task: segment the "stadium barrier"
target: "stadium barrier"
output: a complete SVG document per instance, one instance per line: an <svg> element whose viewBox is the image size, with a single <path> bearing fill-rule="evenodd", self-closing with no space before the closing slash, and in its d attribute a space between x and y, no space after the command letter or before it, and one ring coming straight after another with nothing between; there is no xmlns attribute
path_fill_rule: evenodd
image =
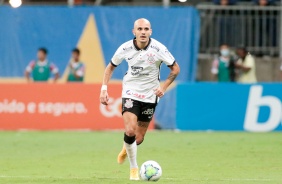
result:
<svg viewBox="0 0 282 184"><path fill-rule="evenodd" d="M210 53L208 54L218 53L218 51L220 44L225 43L233 47L246 46L251 53L276 56L279 54L280 24L280 13L281 9L280 6L266 6L262 7L258 6L246 6L242 5L226 6L199 4L197 7L200 13L201 21L201 30L200 53Z"/></svg>
<svg viewBox="0 0 282 184"><path fill-rule="evenodd" d="M276 131L281 131L282 127L281 123L282 119L282 83L263 83L251 85L249 84L222 83L223 84L211 83L200 83L190 84L186 83L177 85L176 106L176 128L183 130L217 130L261 132Z"/></svg>
<svg viewBox="0 0 282 184"><path fill-rule="evenodd" d="M121 114L121 84L109 84L110 96L109 106L100 105L99 98L101 84L51 84L37 83L35 84L0 84L0 130L36 129L37 130L61 130L84 129L98 130L117 129L123 129L124 126ZM150 128L154 126L152 121Z"/></svg>

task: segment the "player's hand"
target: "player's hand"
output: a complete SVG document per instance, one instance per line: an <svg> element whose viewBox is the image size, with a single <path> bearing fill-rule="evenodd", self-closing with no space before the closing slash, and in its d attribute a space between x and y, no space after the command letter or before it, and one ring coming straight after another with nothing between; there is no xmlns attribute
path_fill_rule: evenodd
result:
<svg viewBox="0 0 282 184"><path fill-rule="evenodd" d="M154 94L159 97L160 97L160 98L164 96L165 91L160 87L156 89L154 89Z"/></svg>
<svg viewBox="0 0 282 184"><path fill-rule="evenodd" d="M100 95L100 103L105 104L103 105L108 105L109 98L108 95L107 90L101 90Z"/></svg>

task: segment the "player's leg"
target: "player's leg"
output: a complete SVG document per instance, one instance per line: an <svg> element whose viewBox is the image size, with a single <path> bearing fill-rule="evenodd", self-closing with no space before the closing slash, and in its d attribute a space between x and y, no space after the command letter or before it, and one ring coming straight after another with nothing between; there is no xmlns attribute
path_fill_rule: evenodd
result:
<svg viewBox="0 0 282 184"><path fill-rule="evenodd" d="M140 115L138 117L138 125L136 131L136 139L137 145L140 145L144 140L145 135L149 126L150 121L152 120L155 109L157 104L155 103L142 103L142 106Z"/></svg>
<svg viewBox="0 0 282 184"><path fill-rule="evenodd" d="M138 125L135 132L136 138L136 144L139 145L143 142L144 138L148 128L149 124L149 122L144 122L138 121ZM120 164L124 163L125 160L127 156L126 147L125 149L125 144L123 144L123 147L118 156L117 161Z"/></svg>
<svg viewBox="0 0 282 184"><path fill-rule="evenodd" d="M125 128L124 139L124 145L122 150L118 156L118 163L122 163L125 159L127 154L130 164L130 179L133 180L139 180L138 168L137 161L137 153L136 134L137 122L137 118L140 113L140 102L130 99L126 98L122 98L122 111Z"/></svg>
<svg viewBox="0 0 282 184"><path fill-rule="evenodd" d="M140 145L144 140L144 138L148 128L150 122L148 122L138 121L138 125L136 131L136 141L137 145Z"/></svg>
<svg viewBox="0 0 282 184"><path fill-rule="evenodd" d="M126 151L130 164L130 180L139 180L138 170L137 159L137 153L136 134L135 134L137 127L137 116L134 114L130 112L124 112L123 114L123 118L125 126L124 140L124 144Z"/></svg>
<svg viewBox="0 0 282 184"><path fill-rule="evenodd" d="M124 120L125 125L125 129L129 128L128 127L127 123L129 118L133 119L134 117L134 120L130 120L136 122L135 125L137 122L137 117L139 114L140 107L139 106L138 102L134 100L127 98L123 98L122 101L122 112ZM122 149L118 155L117 160L118 163L120 164L124 163L125 160L127 156L126 148L124 142ZM126 112L131 112L133 117L126 117L129 115L123 114Z"/></svg>
<svg viewBox="0 0 282 184"><path fill-rule="evenodd" d="M118 155L117 160L117 161L119 164L123 164L127 156L127 154L125 146L125 141L122 142L124 142L123 145L122 149ZM125 129L127 129L128 126L126 122L133 121L133 122L137 122L137 118L136 115L132 117L131 118L133 120L129 120L130 118L128 118L126 114L124 114L126 115L122 117L127 120L124 120L125 125Z"/></svg>

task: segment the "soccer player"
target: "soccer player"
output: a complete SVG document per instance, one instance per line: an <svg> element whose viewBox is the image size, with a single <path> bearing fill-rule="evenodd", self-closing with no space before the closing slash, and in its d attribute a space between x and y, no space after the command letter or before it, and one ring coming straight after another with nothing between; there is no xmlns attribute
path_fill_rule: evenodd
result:
<svg viewBox="0 0 282 184"><path fill-rule="evenodd" d="M128 63L128 70L123 79L122 102L122 113L125 127L124 140L124 146L118 156L118 163L123 163L127 155L130 163L130 180L139 180L137 160L137 146L143 142L147 129L155 111L155 109L160 97L163 97L168 87L175 79L179 73L180 69L174 58L165 46L156 40L150 37L152 33L150 22L146 19L142 18L135 21L133 30L132 31L135 38L122 44L117 50L105 70L100 96L100 102L105 105L108 105L109 96L107 90L107 85L115 68L124 60ZM160 84L160 67L163 62L169 67L171 71L168 77L161 87Z"/></svg>
<svg viewBox="0 0 282 184"><path fill-rule="evenodd" d="M67 80L69 82L82 82L84 78L85 69L85 65L81 62L79 57L80 55L80 50L77 48L76 48L72 50L72 59L69 65L69 72Z"/></svg>
<svg viewBox="0 0 282 184"><path fill-rule="evenodd" d="M53 75L54 73L54 82L56 82L59 77L59 71L57 67L52 63L47 60L47 49L45 48L39 48L37 54L37 60L35 61L31 61L27 67L26 66L25 74L25 78L26 76L28 83L30 80L30 73L32 73L32 75L33 81L37 82L41 82L48 81L48 80L52 71Z"/></svg>

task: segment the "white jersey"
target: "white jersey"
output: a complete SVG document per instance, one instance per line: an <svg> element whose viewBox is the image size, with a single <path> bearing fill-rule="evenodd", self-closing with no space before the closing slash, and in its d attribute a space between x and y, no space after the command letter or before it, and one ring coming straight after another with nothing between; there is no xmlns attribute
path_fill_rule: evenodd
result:
<svg viewBox="0 0 282 184"><path fill-rule="evenodd" d="M116 66L120 64L124 59L128 64L128 70L123 79L123 84L122 97L134 99L142 102L153 103L157 103L158 99L154 93L154 89L157 89L160 85L160 67L163 61L167 66L172 66L175 61L174 57L173 57L164 45L154 39L151 38L147 47L143 49L138 48L134 41L134 39L124 43L117 50L111 60L112 65Z"/></svg>

